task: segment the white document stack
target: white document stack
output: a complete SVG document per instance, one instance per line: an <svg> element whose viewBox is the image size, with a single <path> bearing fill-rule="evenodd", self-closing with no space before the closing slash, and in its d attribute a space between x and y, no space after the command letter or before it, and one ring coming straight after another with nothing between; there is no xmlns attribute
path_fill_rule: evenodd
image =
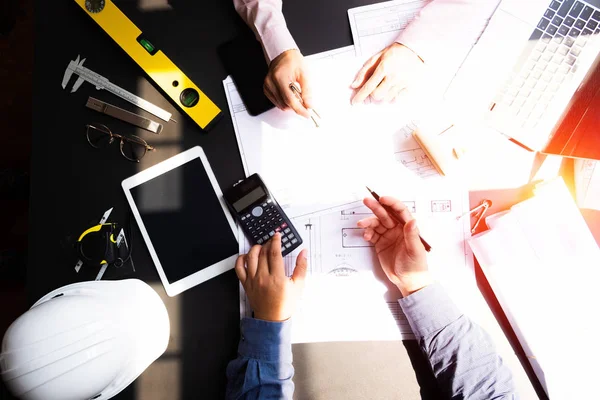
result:
<svg viewBox="0 0 600 400"><path fill-rule="evenodd" d="M600 356L600 351L596 342L600 326L598 287L600 280L600 251L581 214L561 177L537 187L533 198L513 206L510 211L492 215L485 220L490 230L473 237L469 243L506 315L548 396L552 399L594 398L597 394L597 389L593 383L597 378L597 361Z"/></svg>

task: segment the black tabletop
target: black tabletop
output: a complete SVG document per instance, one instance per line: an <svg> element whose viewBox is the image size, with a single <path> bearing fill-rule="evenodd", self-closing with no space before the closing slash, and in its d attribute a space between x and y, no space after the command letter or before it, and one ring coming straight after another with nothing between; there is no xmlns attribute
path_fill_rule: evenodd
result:
<svg viewBox="0 0 600 400"><path fill-rule="evenodd" d="M79 234L99 219L107 209L114 207L111 220L123 223L129 210L121 186L122 180L181 151L197 145L203 146L221 188L227 187L243 177L243 170L222 84L226 74L216 53L219 45L239 35L252 35L235 11L231 0L170 1L116 1L117 6L223 110L223 118L207 134L162 95L133 60L118 47L73 1L60 1L36 1L36 16L30 246L27 287L30 304L48 292L64 285L94 278L98 271L85 267L77 274L74 269L77 258L73 245ZM225 366L235 355L239 336L238 285L234 272L230 271L176 297L178 315L172 315L172 343L165 357L178 360L180 398L223 398L225 384ZM75 76L65 91L60 84L68 63L79 55L86 59L85 66L109 79L114 83L172 112L177 123L168 123L160 137L148 132L140 135L159 150L148 154L139 165L123 159L116 144L104 150L93 149L86 141L85 125L94 122L106 124L116 133L139 134L139 130L84 107L89 95L130 110L134 107L106 91L98 91L86 82L74 93L70 93ZM346 9L376 1L346 0L331 1L309 0L286 0L283 8L289 27L303 54L310 54L352 44ZM128 275L149 282L158 292L162 291L158 275L134 223L133 236L135 272ZM137 386L133 385L117 397L123 399L136 397Z"/></svg>

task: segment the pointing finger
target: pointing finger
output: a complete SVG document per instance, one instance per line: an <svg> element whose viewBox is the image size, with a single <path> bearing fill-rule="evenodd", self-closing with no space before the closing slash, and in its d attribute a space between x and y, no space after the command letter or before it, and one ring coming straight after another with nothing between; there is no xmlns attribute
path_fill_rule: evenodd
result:
<svg viewBox="0 0 600 400"><path fill-rule="evenodd" d="M364 198L363 202L375 215L379 219L381 223L385 228L390 229L394 228L397 224L390 216L380 203L375 200L371 198Z"/></svg>
<svg viewBox="0 0 600 400"><path fill-rule="evenodd" d="M393 197L387 196L383 196L379 199L381 203L391 208L395 213L401 217L404 222L407 222L413 219L412 215L405 204L401 201Z"/></svg>
<svg viewBox="0 0 600 400"><path fill-rule="evenodd" d="M256 275L269 275L269 265L268 254L272 245L272 240L270 240L262 247L258 256L258 265Z"/></svg>
<svg viewBox="0 0 600 400"><path fill-rule="evenodd" d="M270 245L267 254L269 270L271 275L285 275L284 265L281 250L281 236L279 233L275 233L275 234L270 241Z"/></svg>

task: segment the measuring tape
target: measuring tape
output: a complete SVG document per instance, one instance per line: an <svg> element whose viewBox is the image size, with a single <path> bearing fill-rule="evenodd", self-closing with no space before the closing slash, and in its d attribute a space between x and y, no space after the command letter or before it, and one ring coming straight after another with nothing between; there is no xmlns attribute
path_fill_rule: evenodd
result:
<svg viewBox="0 0 600 400"><path fill-rule="evenodd" d="M145 37L140 29L110 0L74 0L91 18L95 20L110 37L130 56L171 99L203 129L208 129L210 124L221 115L221 110L181 71L162 51L158 49Z"/></svg>

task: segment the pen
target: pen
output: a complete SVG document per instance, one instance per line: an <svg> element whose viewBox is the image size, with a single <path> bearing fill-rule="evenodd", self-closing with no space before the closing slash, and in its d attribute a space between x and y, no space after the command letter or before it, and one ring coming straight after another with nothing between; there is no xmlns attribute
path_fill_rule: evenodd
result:
<svg viewBox="0 0 600 400"><path fill-rule="evenodd" d="M299 102L304 106L304 102L302 98L300 89L297 87L295 83L291 82L289 85L290 90L293 92ZM320 119L320 115L315 110L311 108L312 109L308 109L310 113L311 111L318 118ZM311 115L311 118L317 128L319 127L319 125L317 121L313 115Z"/></svg>
<svg viewBox="0 0 600 400"><path fill-rule="evenodd" d="M404 221L403 218L388 206L385 205L380 202L380 197L377 193L373 191L368 187L366 187L367 189L379 204L383 207L393 220L402 226L405 225L407 221ZM420 235L419 237L427 252L431 252L431 247Z"/></svg>

